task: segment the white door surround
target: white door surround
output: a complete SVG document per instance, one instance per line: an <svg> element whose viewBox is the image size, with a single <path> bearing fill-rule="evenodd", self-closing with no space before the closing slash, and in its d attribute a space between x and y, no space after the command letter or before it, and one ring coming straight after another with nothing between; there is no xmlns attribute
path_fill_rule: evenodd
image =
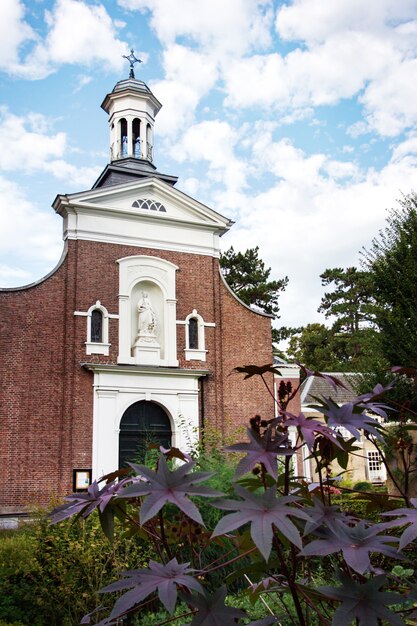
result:
<svg viewBox="0 0 417 626"><path fill-rule="evenodd" d="M120 425L121 418L128 407L137 401L144 400L158 403L166 412L171 422L172 445L188 452L199 440L199 416L198 379L208 374L207 370L187 370L176 368L147 367L85 364L84 367L94 372L93 442L92 459L93 480L117 469L119 465L118 448Z"/></svg>

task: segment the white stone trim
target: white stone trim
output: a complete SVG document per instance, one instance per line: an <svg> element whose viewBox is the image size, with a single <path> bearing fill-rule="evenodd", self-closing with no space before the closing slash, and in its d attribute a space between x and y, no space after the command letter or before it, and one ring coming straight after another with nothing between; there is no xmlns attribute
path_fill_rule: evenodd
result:
<svg viewBox="0 0 417 626"><path fill-rule="evenodd" d="M200 316L195 308L192 312L187 316L185 320L185 358L187 361L194 360L206 361L206 357L207 351L205 348L205 325L204 320L201 315ZM193 349L189 347L189 325L190 319L196 319L198 324L198 349Z"/></svg>
<svg viewBox="0 0 417 626"><path fill-rule="evenodd" d="M107 356L109 356L109 352L111 345L109 342L109 318L118 318L119 315L109 314L107 308L103 306L98 299L95 304L90 307L87 312L77 311L74 312L74 316L87 317L86 334L86 339L85 343L87 355L97 354ZM102 314L102 342L95 342L91 341L91 326L92 312L95 310L99 310Z"/></svg>
<svg viewBox="0 0 417 626"><path fill-rule="evenodd" d="M117 261L119 265L119 344L118 364L141 364L140 355L134 356L132 350L134 340L133 333L135 322L132 311L134 304L132 299L135 289L139 288L141 284L151 286L160 300L157 304L160 309L156 312L159 317L159 336L158 341L162 347L156 365L165 366L178 366L176 334L176 272L178 267L172 263L158 257L142 255L121 258Z"/></svg>
<svg viewBox="0 0 417 626"><path fill-rule="evenodd" d="M148 368L108 366L87 364L86 367L94 372L93 444L92 459L93 480L113 471L118 468L118 458L120 423L126 409L137 401L143 400L155 402L165 410L171 422L172 444L186 452L197 443L199 435L199 418L198 379L208 372L196 370L163 370L153 367Z"/></svg>

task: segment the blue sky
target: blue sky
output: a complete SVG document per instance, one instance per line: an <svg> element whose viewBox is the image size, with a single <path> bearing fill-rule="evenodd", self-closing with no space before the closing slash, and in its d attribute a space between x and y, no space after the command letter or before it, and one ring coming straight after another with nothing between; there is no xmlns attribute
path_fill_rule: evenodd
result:
<svg viewBox="0 0 417 626"><path fill-rule="evenodd" d="M56 194L89 189L108 161L109 145L106 114L99 108L104 96L128 71L128 63L121 57L132 47L143 62L137 72L164 105L155 122L155 162L159 170L179 176L178 187L237 222L223 240L223 246L242 250L256 245L274 277L289 276L290 283L281 299L281 323L296 326L321 319L317 311L323 291L319 276L327 267L358 265L360 248L368 246L385 222L386 212L402 194L417 189L417 0L297 0L291 1L245 0L1 0L0 15L0 286L17 286L35 281L54 267L62 251L61 222L50 206Z"/></svg>

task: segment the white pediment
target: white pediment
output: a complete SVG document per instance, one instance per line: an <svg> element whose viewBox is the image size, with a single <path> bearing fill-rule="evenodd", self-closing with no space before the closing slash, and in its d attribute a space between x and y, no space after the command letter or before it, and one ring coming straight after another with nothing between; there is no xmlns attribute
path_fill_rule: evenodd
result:
<svg viewBox="0 0 417 626"><path fill-rule="evenodd" d="M147 178L139 181L122 185L103 187L85 192L71 194L65 197L72 206L79 208L116 211L136 215L138 219L145 219L177 220L195 225L199 224L227 231L231 224L230 220L208 207L168 184L156 178Z"/></svg>
<svg viewBox="0 0 417 626"><path fill-rule="evenodd" d="M64 218L64 239L78 239L132 245L137 247L183 251L191 253L219 256L219 237L229 229L232 222L215 211L159 179L150 177L126 184L98 188L83 192L57 197L52 207Z"/></svg>

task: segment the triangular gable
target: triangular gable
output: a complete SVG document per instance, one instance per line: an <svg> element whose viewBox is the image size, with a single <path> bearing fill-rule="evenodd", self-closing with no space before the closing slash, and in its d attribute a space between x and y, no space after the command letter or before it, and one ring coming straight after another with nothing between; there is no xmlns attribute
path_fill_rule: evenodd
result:
<svg viewBox="0 0 417 626"><path fill-rule="evenodd" d="M60 214L64 205L105 212L109 210L113 212L127 213L140 219L160 219L164 221L176 221L213 228L225 232L232 225L232 221L161 180L152 177L122 185L104 187L57 197L53 205L56 211Z"/></svg>

